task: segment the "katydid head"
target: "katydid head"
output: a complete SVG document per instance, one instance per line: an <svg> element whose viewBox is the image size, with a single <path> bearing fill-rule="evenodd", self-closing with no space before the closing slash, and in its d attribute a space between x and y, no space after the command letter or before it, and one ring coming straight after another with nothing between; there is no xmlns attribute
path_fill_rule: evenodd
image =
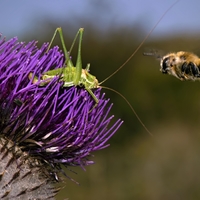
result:
<svg viewBox="0 0 200 200"><path fill-rule="evenodd" d="M82 83L84 87L89 89L98 88L99 84L98 81L95 76L89 73L88 70L84 69L82 69L81 77L80 82L81 85Z"/></svg>

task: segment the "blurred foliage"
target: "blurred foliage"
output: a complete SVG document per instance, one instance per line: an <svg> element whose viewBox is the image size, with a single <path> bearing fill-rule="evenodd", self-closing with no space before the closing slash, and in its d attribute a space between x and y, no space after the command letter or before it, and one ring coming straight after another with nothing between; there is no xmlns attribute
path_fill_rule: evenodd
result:
<svg viewBox="0 0 200 200"><path fill-rule="evenodd" d="M86 173L81 169L76 168L71 170L78 172L78 177L69 171L67 174L81 183L80 187L69 180L66 181L66 185L56 199L62 199L67 198L79 200L117 199L158 200L162 199L178 200L191 199L195 200L200 198L200 192L199 188L200 180L198 176L200 168L200 154L199 141L200 135L198 130L200 127L200 82L182 82L174 77L162 74L159 70L159 62L153 57L147 57L143 56L143 52L154 48L165 52L169 52L181 50L190 51L200 55L200 48L198 48L200 37L193 35L187 35L181 34L173 37L148 39L143 46L125 66L124 68L102 85L106 86L116 90L126 97L136 111L139 116L155 137L150 137L138 121L125 101L118 95L108 90L104 90L107 96L114 104L112 111L116 118L121 118L125 121L123 125L110 141L111 146L105 150L95 153L95 157L96 165L87 167ZM82 52L83 66L90 62L91 66L91 73L95 75L100 82L120 67L133 52L145 36L145 32L141 26L115 28L111 27L107 32L101 32L95 27L85 24L85 31L83 41ZM28 36L32 39L35 35L41 43L45 41L49 41L57 25L51 22L46 22L42 25L43 29L42 35L35 32L28 33L24 36L29 40ZM63 26L66 43L69 48L75 34L78 29L75 25L67 25ZM76 60L77 46L72 53L72 57ZM55 41L54 45L60 44L59 37Z"/></svg>

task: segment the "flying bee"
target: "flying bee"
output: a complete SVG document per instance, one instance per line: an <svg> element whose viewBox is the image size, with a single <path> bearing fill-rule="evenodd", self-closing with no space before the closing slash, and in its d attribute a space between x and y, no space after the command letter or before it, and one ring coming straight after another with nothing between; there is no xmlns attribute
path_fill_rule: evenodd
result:
<svg viewBox="0 0 200 200"><path fill-rule="evenodd" d="M196 55L192 53L183 51L181 51L174 53L170 53L162 57L161 61L160 62L160 70L162 73L172 75L181 80L191 80L195 81L196 80L200 80L200 58Z"/></svg>

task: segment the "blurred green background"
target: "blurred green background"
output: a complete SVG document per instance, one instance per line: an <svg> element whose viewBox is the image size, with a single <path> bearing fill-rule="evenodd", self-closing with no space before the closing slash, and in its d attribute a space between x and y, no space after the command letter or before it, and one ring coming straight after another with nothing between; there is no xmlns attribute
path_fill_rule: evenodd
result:
<svg viewBox="0 0 200 200"><path fill-rule="evenodd" d="M66 196L77 200L88 199L114 199L118 200L125 199L157 200L164 199L168 200L187 199L200 199L200 178L198 175L200 171L200 147L199 143L200 137L199 131L200 127L200 82L182 82L174 77L162 74L159 70L159 62L153 57L146 57L142 55L146 48L141 48L129 63L117 74L103 84L116 90L125 96L132 105L143 122L155 137L151 137L144 129L138 121L125 101L118 95L112 92L104 90L107 96L114 104L112 111L116 118L121 118L125 121L121 128L110 141L111 146L104 150L94 153L96 165L86 167L86 173L77 168L71 168L79 174L67 173L82 185L78 186L68 180L65 187L58 196L58 200ZM83 58L85 67L87 62L91 62L91 73L96 75L100 81L104 79L124 62L141 41L139 35L146 35L139 27L135 27L136 33L131 29L125 27L115 30L111 30L103 37L97 33L95 29L88 27L85 31L83 46ZM176 37L151 40L145 43L144 47L153 47L168 51L175 51L182 50L193 51L200 55L198 51L193 49L199 42L198 37L184 36L179 36ZM65 39L72 42L72 38L68 38L66 33Z"/></svg>
<svg viewBox="0 0 200 200"><path fill-rule="evenodd" d="M79 168L71 168L77 175L68 170L66 173L81 184L79 186L67 179L66 184L57 196L57 200L69 198L79 200L111 200L131 199L144 200L177 200L200 199L200 141L200 82L182 82L171 76L163 75L159 70L159 61L152 57L143 56L143 53L155 49L165 53L182 50L193 52L200 56L200 32L190 28L186 13L196 19L195 12L186 7L182 8L184 2L192 3L189 1L180 1L168 13L158 26L168 25L168 35L161 35L153 33L125 67L102 85L116 90L126 97L144 123L154 136L153 138L145 131L125 101L118 95L108 90L103 90L114 105L111 114L115 114L115 119L120 118L124 120L124 124L109 142L111 147L94 153L95 165L86 167L86 172ZM39 18L35 12L34 20L29 20L29 27L19 34L19 39L27 41L37 38L39 45L50 40L56 27L62 26L65 36L66 42L69 47L80 25L85 28L82 53L83 65L91 63L91 73L95 75L100 82L121 66L141 42L151 28L147 22L151 16L159 10L162 15L170 3L160 10L163 2L155 1L147 1L154 9L144 14L142 8L147 9L140 1L134 1L133 13L139 5L142 18L134 19L134 23L126 23L115 26L111 23L102 29L104 22L98 23L97 16L102 15L110 11L99 0L92 6L92 10L84 12L91 14L70 18L54 19L48 16ZM176 17L188 22L182 25L184 31L177 31L168 24L175 24L179 27L181 21L176 21ZM71 56L76 59L76 46ZM127 8L132 5L131 1L126 1ZM158 16L151 24L155 24L159 18ZM59 37L54 44L60 44ZM9 36L15 36L13 32L9 32ZM176 15L181 9L182 15ZM118 15L123 15L125 10Z"/></svg>
<svg viewBox="0 0 200 200"><path fill-rule="evenodd" d="M199 187L200 179L198 175L200 171L200 151L199 142L200 136L199 131L200 127L199 123L200 119L200 82L182 82L173 77L167 75L163 75L159 70L159 62L153 57L144 57L143 52L147 49L141 48L129 63L117 74L103 84L118 91L125 96L132 105L144 123L155 137L151 137L144 129L138 121L125 101L118 95L107 90L103 90L114 104L112 111L116 118L121 118L125 121L121 128L110 141L111 146L104 150L94 153L96 165L86 167L86 173L77 168L72 168L79 174L77 175L67 171L67 174L76 180L82 185L78 186L68 180L65 187L58 196L58 200L66 196L76 200L87 199L117 199L150 199L154 200L167 199L200 199L200 193ZM91 73L96 75L100 82L120 66L129 56L141 41L139 36L146 34L137 26L133 30L126 27L114 30L111 30L102 37L93 27L88 26L85 31L83 45L83 55L84 67L88 61L91 63ZM193 51L198 41L196 38L192 37L179 36L174 38L165 38L157 40L152 40L145 43L144 47L154 47L168 51L173 50L173 51L182 50ZM68 38L66 33L65 39L71 42L73 38ZM72 56L76 59L76 50Z"/></svg>

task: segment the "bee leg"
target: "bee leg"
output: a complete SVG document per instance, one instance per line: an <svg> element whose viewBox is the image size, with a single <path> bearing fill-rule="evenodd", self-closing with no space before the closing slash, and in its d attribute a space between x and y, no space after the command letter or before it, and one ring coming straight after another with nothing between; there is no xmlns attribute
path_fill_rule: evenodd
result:
<svg viewBox="0 0 200 200"><path fill-rule="evenodd" d="M190 63L192 74L196 77L200 77L200 73L198 68L194 63L190 62L189 65Z"/></svg>
<svg viewBox="0 0 200 200"><path fill-rule="evenodd" d="M186 74L189 74L191 72L189 63L185 62L184 62L181 68L181 71Z"/></svg>
<svg viewBox="0 0 200 200"><path fill-rule="evenodd" d="M192 62L186 63L188 62L184 62L181 68L181 71L185 73L186 74L191 74L196 77L200 77L200 73L198 67Z"/></svg>

